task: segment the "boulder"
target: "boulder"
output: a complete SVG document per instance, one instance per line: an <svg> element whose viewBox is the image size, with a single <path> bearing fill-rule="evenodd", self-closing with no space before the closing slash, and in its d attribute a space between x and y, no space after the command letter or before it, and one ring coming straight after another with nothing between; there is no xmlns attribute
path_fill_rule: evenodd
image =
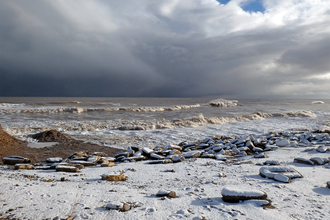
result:
<svg viewBox="0 0 330 220"><path fill-rule="evenodd" d="M318 157L314 157L309 159L317 165L324 165L325 163L325 162L322 158Z"/></svg>
<svg viewBox="0 0 330 220"><path fill-rule="evenodd" d="M265 153L262 153L255 155L254 158L268 158L268 155Z"/></svg>
<svg viewBox="0 0 330 220"><path fill-rule="evenodd" d="M23 157L17 156L8 156L10 157L6 157L2 158L3 164L10 165L14 165L18 163L21 164L27 163L31 163L31 160L28 159Z"/></svg>
<svg viewBox="0 0 330 220"><path fill-rule="evenodd" d="M56 158L47 158L46 161L48 163L59 163L63 161L63 158L59 157L54 157Z"/></svg>
<svg viewBox="0 0 330 220"><path fill-rule="evenodd" d="M101 179L103 180L110 181L125 181L126 179L125 174L124 176L124 172L122 172L119 174L115 173L111 174L105 174L101 175Z"/></svg>
<svg viewBox="0 0 330 220"><path fill-rule="evenodd" d="M264 166L259 169L259 175L265 178L267 178L274 179L276 174L281 174L287 177L292 179L295 178L301 178L303 177L299 172L294 169L290 167L282 166ZM279 176L276 178L280 179L283 178Z"/></svg>
<svg viewBox="0 0 330 220"><path fill-rule="evenodd" d="M111 167L115 166L115 163L111 162L107 162L109 163L103 163L102 162L101 167Z"/></svg>
<svg viewBox="0 0 330 220"><path fill-rule="evenodd" d="M295 158L294 161L296 163L301 163L309 165L313 165L316 164L312 161L308 159L302 158Z"/></svg>
<svg viewBox="0 0 330 220"><path fill-rule="evenodd" d="M79 169L78 168L73 166L57 165L55 169L56 169L56 172L79 172Z"/></svg>
<svg viewBox="0 0 330 220"><path fill-rule="evenodd" d="M150 161L149 164L165 164L172 163L174 162L170 159L166 159L162 160Z"/></svg>
<svg viewBox="0 0 330 220"><path fill-rule="evenodd" d="M290 141L286 139L284 139L276 141L276 145L280 147L285 147L290 145Z"/></svg>
<svg viewBox="0 0 330 220"><path fill-rule="evenodd" d="M35 167L31 164L15 164L14 168L17 170L20 169L31 169Z"/></svg>
<svg viewBox="0 0 330 220"><path fill-rule="evenodd" d="M327 188L330 188L330 181L328 181L327 184Z"/></svg>
<svg viewBox="0 0 330 220"><path fill-rule="evenodd" d="M267 165L273 166L276 165L280 165L280 163L278 161L274 160L268 160L266 161L262 164Z"/></svg>
<svg viewBox="0 0 330 220"><path fill-rule="evenodd" d="M129 211L131 209L131 205L127 203L110 203L106 205L106 209L111 210L117 210L123 212Z"/></svg>
<svg viewBox="0 0 330 220"><path fill-rule="evenodd" d="M182 153L182 155L186 158L197 158L201 156L201 154L205 151L194 150L192 151L190 151Z"/></svg>
<svg viewBox="0 0 330 220"><path fill-rule="evenodd" d="M281 182L288 183L292 182L291 181L291 178L280 173L278 173L274 175L274 180Z"/></svg>
<svg viewBox="0 0 330 220"><path fill-rule="evenodd" d="M176 193L173 191L169 191L159 190L155 195L155 196L160 197L176 198L177 198Z"/></svg>
<svg viewBox="0 0 330 220"><path fill-rule="evenodd" d="M242 187L224 187L221 193L223 201L226 202L236 203L240 201L250 200L251 199L255 199L266 200L267 198L267 194L264 192L260 190L253 189Z"/></svg>
<svg viewBox="0 0 330 220"><path fill-rule="evenodd" d="M323 146L319 146L316 150L321 153L325 153L328 149L327 147Z"/></svg>

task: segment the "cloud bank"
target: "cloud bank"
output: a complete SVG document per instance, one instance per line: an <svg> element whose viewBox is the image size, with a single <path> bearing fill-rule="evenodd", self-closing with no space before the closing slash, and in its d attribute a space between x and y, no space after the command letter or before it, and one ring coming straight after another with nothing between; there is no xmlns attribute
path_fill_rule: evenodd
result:
<svg viewBox="0 0 330 220"><path fill-rule="evenodd" d="M39 0L12 0L0 2L0 96L186 96L268 97L311 97L328 98L330 94L330 2L326 0L258 0L264 10L253 10L253 1L245 0L218 1L212 0L161 0L157 1L145 0L136 1L70 0L45 1Z"/></svg>

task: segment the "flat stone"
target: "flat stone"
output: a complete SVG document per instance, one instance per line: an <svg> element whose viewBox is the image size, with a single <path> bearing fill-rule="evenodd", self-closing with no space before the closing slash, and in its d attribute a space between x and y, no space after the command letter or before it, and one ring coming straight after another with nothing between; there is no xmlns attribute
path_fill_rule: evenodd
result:
<svg viewBox="0 0 330 220"><path fill-rule="evenodd" d="M15 164L14 169L18 170L19 169L31 169L35 167L31 164Z"/></svg>
<svg viewBox="0 0 330 220"><path fill-rule="evenodd" d="M291 182L291 178L288 177L282 174L279 173L274 175L274 180L275 180L280 182L289 183Z"/></svg>
<svg viewBox="0 0 330 220"><path fill-rule="evenodd" d="M196 158L200 157L203 152L203 151L196 150L194 151L190 151L182 153L182 155L186 158Z"/></svg>
<svg viewBox="0 0 330 220"><path fill-rule="evenodd" d="M54 157L56 158L47 158L46 161L48 163L59 163L64 160L62 159L64 158L58 157Z"/></svg>
<svg viewBox="0 0 330 220"><path fill-rule="evenodd" d="M101 175L101 179L103 180L110 181L122 181L126 180L126 178L124 174L124 172L119 173L121 174L105 174Z"/></svg>
<svg viewBox="0 0 330 220"><path fill-rule="evenodd" d="M276 145L280 147L285 147L290 145L290 141L286 139L282 139L284 140L280 140L276 141Z"/></svg>
<svg viewBox="0 0 330 220"><path fill-rule="evenodd" d="M21 164L26 163L30 163L32 162L28 159L23 157L17 156L8 156L10 157L6 157L2 158L3 164L10 165L14 165L18 163Z"/></svg>
<svg viewBox="0 0 330 220"><path fill-rule="evenodd" d="M115 163L111 162L107 162L109 163L103 163L102 162L101 167L111 167L115 166Z"/></svg>
<svg viewBox="0 0 330 220"><path fill-rule="evenodd" d="M302 158L296 158L295 157L294 162L299 163L301 163L309 165L313 165L316 164L312 161L308 159Z"/></svg>
<svg viewBox="0 0 330 220"><path fill-rule="evenodd" d="M172 163L174 162L170 159L166 159L162 160L150 161L149 164L165 164Z"/></svg>
<svg viewBox="0 0 330 220"><path fill-rule="evenodd" d="M265 153L262 153L255 155L254 158L268 158L268 155Z"/></svg>
<svg viewBox="0 0 330 220"><path fill-rule="evenodd" d="M57 165L55 169L57 173L58 172L79 172L79 169L78 168L73 166Z"/></svg>
<svg viewBox="0 0 330 220"><path fill-rule="evenodd" d="M278 161L274 160L268 160L264 162L264 165L269 165L273 166L276 165L280 165L280 163Z"/></svg>
<svg viewBox="0 0 330 220"><path fill-rule="evenodd" d="M263 200L267 199L267 194L264 192L260 190L253 189L241 187L224 187L221 193L222 194L222 198L224 202L229 202L236 203L240 201L243 201L253 199L258 199Z"/></svg>
<svg viewBox="0 0 330 220"><path fill-rule="evenodd" d="M312 161L317 165L324 165L325 163L323 159L319 157L314 157L309 159Z"/></svg>
<svg viewBox="0 0 330 220"><path fill-rule="evenodd" d="M319 146L316 150L321 153L325 153L328 149L327 147L323 146Z"/></svg>
<svg viewBox="0 0 330 220"><path fill-rule="evenodd" d="M177 198L176 193L173 191L169 191L159 190L155 195L155 196L160 197L166 197L173 198Z"/></svg>
<svg viewBox="0 0 330 220"><path fill-rule="evenodd" d="M303 177L299 172L294 169L290 167L282 166L264 166L259 169L259 175L265 178L267 178L274 179L275 175L279 173L288 177L292 179L293 178L301 178Z"/></svg>

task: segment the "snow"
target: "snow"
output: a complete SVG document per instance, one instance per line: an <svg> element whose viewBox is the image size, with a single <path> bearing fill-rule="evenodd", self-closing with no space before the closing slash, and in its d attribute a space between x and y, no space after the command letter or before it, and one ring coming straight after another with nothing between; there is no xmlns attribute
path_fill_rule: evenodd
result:
<svg viewBox="0 0 330 220"><path fill-rule="evenodd" d="M253 189L245 189L244 190L245 186L242 190L241 186L240 188L236 187L224 187L221 193L224 196L239 196L250 197L254 197L263 196L265 193L259 190Z"/></svg>
<svg viewBox="0 0 330 220"><path fill-rule="evenodd" d="M42 219L58 217L65 218L72 216L77 219L200 219L204 216L207 219L289 219L293 216L298 219L324 219L330 214L330 189L325 187L330 177L326 173L325 166L310 166L293 162L293 157L305 157L318 152L306 152L298 148L283 148L267 153L271 159L278 160L283 164L289 165L303 174L304 178L293 179L291 183L287 184L258 176L260 167L253 164L233 165L227 165L220 161L209 159L195 158L178 163L150 165L145 161L133 163L118 163L113 167L86 167L78 173L55 172L54 170L14 170L5 166L1 166L0 173L1 177L0 182L1 203L0 212L3 216L13 215L12 218ZM275 209L264 209L260 206L268 201L249 200L235 204L223 202L221 192L230 193L225 189L235 189L236 193L247 194L254 193L258 194L262 191L266 192ZM127 181L113 182L101 180L101 174L121 173L124 169ZM178 198L162 198L154 196L160 191L175 191ZM131 205L131 210L124 212L117 209L126 203ZM273 171L282 171L282 169L271 166L266 166ZM250 157L251 162L258 163L261 159ZM164 172L172 169L176 172ZM219 177L219 173L225 174ZM257 189L251 193L251 189ZM60 180L64 177L65 181ZM288 171L287 167L284 171Z"/></svg>

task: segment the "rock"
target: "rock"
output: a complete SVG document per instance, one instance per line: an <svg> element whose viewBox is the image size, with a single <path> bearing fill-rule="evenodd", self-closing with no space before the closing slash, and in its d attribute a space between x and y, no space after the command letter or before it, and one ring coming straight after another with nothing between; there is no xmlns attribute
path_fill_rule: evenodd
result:
<svg viewBox="0 0 330 220"><path fill-rule="evenodd" d="M160 197L176 198L177 198L176 193L173 191L167 191L159 190L155 195L155 196Z"/></svg>
<svg viewBox="0 0 330 220"><path fill-rule="evenodd" d="M330 188L330 181L328 181L327 184L327 188Z"/></svg>
<svg viewBox="0 0 330 220"><path fill-rule="evenodd" d="M118 158L124 156L125 157L129 157L130 155L130 153L125 151L121 151L123 152L118 152L115 156L115 158Z"/></svg>
<svg viewBox="0 0 330 220"><path fill-rule="evenodd" d="M290 183L291 182L291 178L288 177L282 174L279 173L274 175L274 180L286 183Z"/></svg>
<svg viewBox="0 0 330 220"><path fill-rule="evenodd" d="M322 158L318 157L314 157L309 159L317 165L324 165L325 163L325 162Z"/></svg>
<svg viewBox="0 0 330 220"><path fill-rule="evenodd" d="M172 155L182 154L180 153L182 152L178 150L178 149L174 149L172 150L167 154Z"/></svg>
<svg viewBox="0 0 330 220"><path fill-rule="evenodd" d="M280 165L280 163L278 161L274 160L268 160L263 163L265 165L269 165L273 166L276 165Z"/></svg>
<svg viewBox="0 0 330 220"><path fill-rule="evenodd" d="M128 204L127 203L123 203L123 206L120 210L120 211L125 212L130 210L131 208L132 207Z"/></svg>
<svg viewBox="0 0 330 220"><path fill-rule="evenodd" d="M312 161L308 159L302 158L296 158L295 157L294 162L299 163L301 163L309 165L313 165L316 164Z"/></svg>
<svg viewBox="0 0 330 220"><path fill-rule="evenodd" d="M10 157L6 157L2 158L3 164L10 165L14 165L18 163L21 164L27 163L31 163L31 160L28 159L23 157L17 156L8 156Z"/></svg>
<svg viewBox="0 0 330 220"><path fill-rule="evenodd" d="M122 159L121 162L125 162L128 161L132 162L133 160L133 162L137 161L141 161L146 159L144 156L140 155L141 156L136 156L125 158Z"/></svg>
<svg viewBox="0 0 330 220"><path fill-rule="evenodd" d="M149 154L153 153L154 150L149 148L142 148L143 153L148 154L146 155L151 155Z"/></svg>
<svg viewBox="0 0 330 220"><path fill-rule="evenodd" d="M34 168L34 166L30 164L15 164L15 167L14 167L16 170L21 169L30 169Z"/></svg>
<svg viewBox="0 0 330 220"><path fill-rule="evenodd" d="M103 180L110 181L125 181L126 179L125 174L124 176L124 172L119 173L121 174L105 174L101 175L101 179Z"/></svg>
<svg viewBox="0 0 330 220"><path fill-rule="evenodd" d="M253 199L258 199L263 200L267 199L267 194L264 192L260 190L252 189L244 189L244 187L224 187L221 192L223 201L225 202L229 202L236 203L240 201L243 201Z"/></svg>
<svg viewBox="0 0 330 220"><path fill-rule="evenodd" d="M268 158L268 155L265 153L262 153L255 155L254 158Z"/></svg>
<svg viewBox="0 0 330 220"><path fill-rule="evenodd" d="M54 157L56 158L47 158L46 161L48 163L59 163L64 160L62 159L64 158L58 157Z"/></svg>
<svg viewBox="0 0 330 220"><path fill-rule="evenodd" d="M79 169L73 166L57 165L55 169L56 169L56 172L79 172Z"/></svg>
<svg viewBox="0 0 330 220"><path fill-rule="evenodd" d="M196 158L200 157L203 152L204 151L194 150L192 151L190 151L182 153L182 155L186 158Z"/></svg>
<svg viewBox="0 0 330 220"><path fill-rule="evenodd" d="M131 205L127 203L114 203L116 204L111 203L106 205L106 209L111 210L117 210L123 212L129 211L131 209Z"/></svg>
<svg viewBox="0 0 330 220"><path fill-rule="evenodd" d="M68 163L73 164L80 164L84 166L95 166L100 159L100 157L98 156L90 156L92 157L88 157L87 160L72 160Z"/></svg>
<svg viewBox="0 0 330 220"><path fill-rule="evenodd" d="M225 173L219 173L219 177L226 177Z"/></svg>
<svg viewBox="0 0 330 220"><path fill-rule="evenodd" d="M286 139L284 139L276 141L276 145L280 147L285 147L290 145L290 141Z"/></svg>
<svg viewBox="0 0 330 220"><path fill-rule="evenodd" d="M101 167L111 167L115 166L115 163L111 162L107 163L103 163L102 162Z"/></svg>
<svg viewBox="0 0 330 220"><path fill-rule="evenodd" d="M173 163L181 162L185 160L185 157L181 155L171 155L170 159L174 162Z"/></svg>
<svg viewBox="0 0 330 220"><path fill-rule="evenodd" d="M327 147L323 146L319 146L316 150L321 153L325 153L328 149Z"/></svg>
<svg viewBox="0 0 330 220"><path fill-rule="evenodd" d="M161 160L165 158L165 157L155 153L151 153L150 156L152 159Z"/></svg>
<svg viewBox="0 0 330 220"><path fill-rule="evenodd" d="M283 175L292 179L295 178L301 178L303 177L299 172L294 169L290 167L280 166L264 166L259 169L259 175L265 178L267 178L274 179L275 175L280 173Z"/></svg>
<svg viewBox="0 0 330 220"><path fill-rule="evenodd" d="M114 162L116 158L112 157L101 157L100 161L98 162L103 163Z"/></svg>
<svg viewBox="0 0 330 220"><path fill-rule="evenodd" d="M166 159L162 160L150 161L149 164L165 164L172 163L174 162L170 159Z"/></svg>
<svg viewBox="0 0 330 220"><path fill-rule="evenodd" d="M257 153L265 151L263 149L258 147L254 147L253 149L252 147L252 151Z"/></svg>
<svg viewBox="0 0 330 220"><path fill-rule="evenodd" d="M93 152L92 155L95 156L104 157L108 157L108 154L107 154L103 152Z"/></svg>

